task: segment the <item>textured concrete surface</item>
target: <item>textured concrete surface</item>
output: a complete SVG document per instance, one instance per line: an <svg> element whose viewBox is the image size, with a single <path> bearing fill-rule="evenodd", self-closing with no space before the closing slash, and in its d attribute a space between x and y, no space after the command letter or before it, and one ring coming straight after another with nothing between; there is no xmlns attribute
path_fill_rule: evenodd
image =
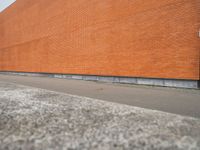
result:
<svg viewBox="0 0 200 150"><path fill-rule="evenodd" d="M115 84L103 83L87 81L76 80L66 79L62 79L43 77L36 77L18 76L4 75L0 75L0 81L6 81L31 86L59 92L67 93L75 95L84 96L97 99L131 105L146 108L164 111L167 112L184 115L200 118L200 90L177 89L173 88L167 88L157 87L145 86L122 84Z"/></svg>
<svg viewBox="0 0 200 150"><path fill-rule="evenodd" d="M106 150L111 149L119 150L126 149L182 149L180 150L189 149L196 150L200 149L200 119L191 118L162 112L113 103L103 101L84 97L80 97L61 93L9 83L4 82L0 82L0 149L19 150L35 149L40 150L46 149L57 150L66 149L70 150L75 149L77 150L92 149Z"/></svg>

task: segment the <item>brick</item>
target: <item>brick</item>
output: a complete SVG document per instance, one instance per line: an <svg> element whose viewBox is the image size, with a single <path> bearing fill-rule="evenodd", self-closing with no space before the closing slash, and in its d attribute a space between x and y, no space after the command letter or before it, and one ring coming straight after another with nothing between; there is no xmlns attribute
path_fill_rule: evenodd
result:
<svg viewBox="0 0 200 150"><path fill-rule="evenodd" d="M200 1L194 0L169 0L165 1L147 0L138 1L122 0L101 0L94 2L86 0L55 0L36 0L32 1L22 0L17 0L16 2L0 14L0 71L36 72L49 73L92 75L103 76L114 76L177 79L199 80L200 71L199 60L200 56L199 49L200 49L198 33L200 22L199 16L200 12ZM114 83L116 78L112 78Z"/></svg>

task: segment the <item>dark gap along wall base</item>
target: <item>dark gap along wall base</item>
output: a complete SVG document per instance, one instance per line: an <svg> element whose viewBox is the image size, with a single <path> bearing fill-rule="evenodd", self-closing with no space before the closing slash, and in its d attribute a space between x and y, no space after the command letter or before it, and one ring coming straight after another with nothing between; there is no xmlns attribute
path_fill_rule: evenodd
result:
<svg viewBox="0 0 200 150"><path fill-rule="evenodd" d="M134 77L130 77L112 76L106 76L90 75L86 75L68 74L63 74L45 73L39 73L21 72L4 71L0 71L0 74L15 75L27 76L44 77L48 77L66 79L73 79L78 80L95 81L103 82L118 83L129 84L148 85L154 86L173 87L180 88L199 89L200 87L200 81L198 80L192 80L176 79L172 79L154 78L148 78Z"/></svg>

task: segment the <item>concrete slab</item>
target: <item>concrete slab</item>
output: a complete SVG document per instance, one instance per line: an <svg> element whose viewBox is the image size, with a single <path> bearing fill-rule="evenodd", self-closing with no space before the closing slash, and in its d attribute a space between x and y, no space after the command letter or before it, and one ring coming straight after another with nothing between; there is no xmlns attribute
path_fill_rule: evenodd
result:
<svg viewBox="0 0 200 150"><path fill-rule="evenodd" d="M82 80L83 78L83 76L79 75L72 75L71 78L73 79Z"/></svg>
<svg viewBox="0 0 200 150"><path fill-rule="evenodd" d="M54 76L52 77L59 78L63 78L63 75L56 74L51 76Z"/></svg>
<svg viewBox="0 0 200 150"><path fill-rule="evenodd" d="M107 82L111 82L111 84L114 80L114 77L110 77L102 76L98 76L98 81Z"/></svg>
<svg viewBox="0 0 200 150"><path fill-rule="evenodd" d="M83 80L92 81L97 81L98 80L97 76L83 76Z"/></svg>
<svg viewBox="0 0 200 150"><path fill-rule="evenodd" d="M41 150L45 149L50 150L72 149L91 150L131 149L191 149L196 150L200 149L200 119L196 119L191 117L185 117L168 113L114 103L83 97L76 96L25 86L4 82L0 82L0 149L16 150L17 149L25 150L30 149Z"/></svg>
<svg viewBox="0 0 200 150"><path fill-rule="evenodd" d="M198 82L197 81L185 80L170 80L166 79L165 78L164 83L165 86L178 87L193 88L199 87L198 86Z"/></svg>
<svg viewBox="0 0 200 150"><path fill-rule="evenodd" d="M138 84L149 85L153 85L162 86L166 86L164 84L164 80L162 79L152 79L138 78L137 81Z"/></svg>
<svg viewBox="0 0 200 150"><path fill-rule="evenodd" d="M62 75L64 79L71 79L72 77L72 75Z"/></svg>
<svg viewBox="0 0 200 150"><path fill-rule="evenodd" d="M113 79L113 83L120 83L120 78L118 77L114 77Z"/></svg>
<svg viewBox="0 0 200 150"><path fill-rule="evenodd" d="M120 83L126 83L137 84L137 78L130 78L126 77L128 78L124 77L121 77L120 79Z"/></svg>

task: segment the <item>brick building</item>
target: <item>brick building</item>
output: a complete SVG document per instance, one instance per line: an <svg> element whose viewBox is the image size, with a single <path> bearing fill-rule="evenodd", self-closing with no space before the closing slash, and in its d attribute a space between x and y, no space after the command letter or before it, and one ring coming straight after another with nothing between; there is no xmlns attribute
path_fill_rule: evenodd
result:
<svg viewBox="0 0 200 150"><path fill-rule="evenodd" d="M5 72L27 72L55 74L58 76L92 80L108 80L114 82L124 82L144 84L151 84L168 86L191 87L196 87L200 78L200 40L199 36L200 22L200 0L167 0L163 1L153 0L58 0L18 0L0 14L0 71Z"/></svg>

